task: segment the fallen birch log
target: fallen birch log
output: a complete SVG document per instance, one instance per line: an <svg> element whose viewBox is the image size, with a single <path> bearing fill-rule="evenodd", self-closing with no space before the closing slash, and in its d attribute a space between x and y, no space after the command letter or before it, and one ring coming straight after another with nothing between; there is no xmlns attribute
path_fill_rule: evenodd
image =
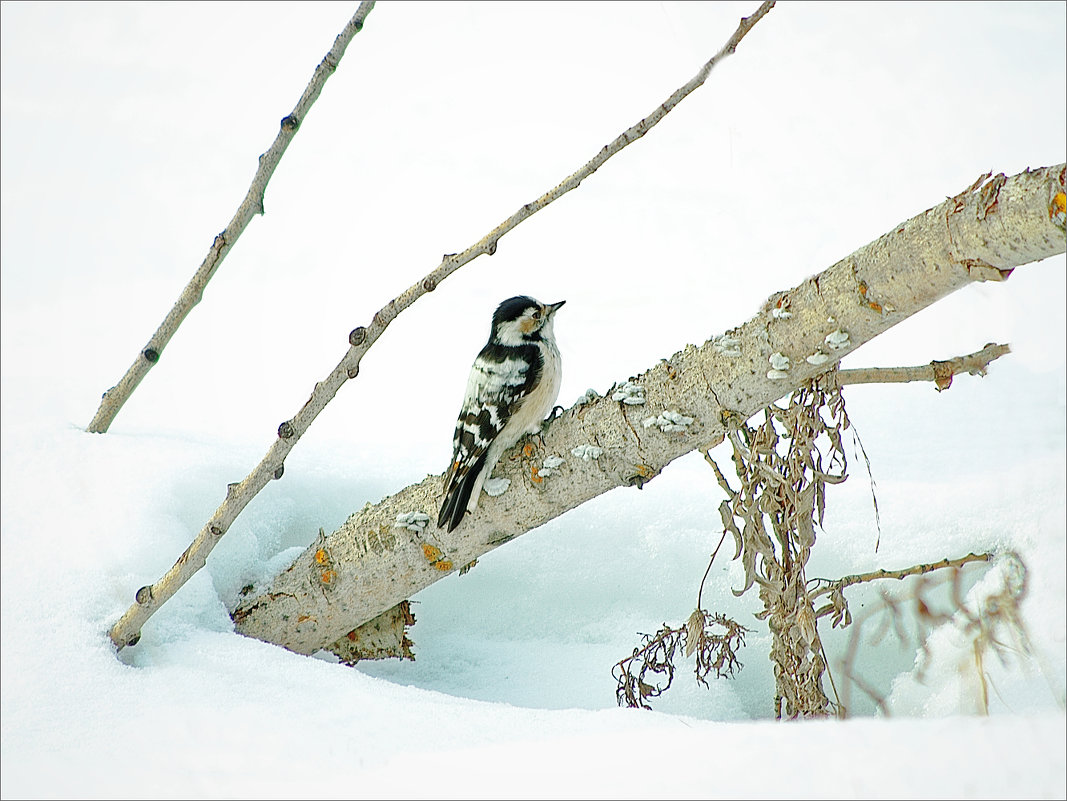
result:
<svg viewBox="0 0 1067 801"><path fill-rule="evenodd" d="M1065 164L1008 176L985 174L969 188L909 220L796 287L773 295L751 320L696 347L691 345L598 398L581 400L553 422L540 443L522 443L502 459L496 473L511 483L499 497L488 498L451 534L433 526L442 491L442 476L432 476L352 515L337 531L313 544L264 591L240 604L232 613L237 632L307 654L323 648L342 654L379 616L389 624L396 606L435 581L468 565L484 553L613 488L643 485L677 457L721 442L730 417L747 418L834 365L851 351L941 298L974 281L1004 281L1016 267L1065 252Z"/></svg>

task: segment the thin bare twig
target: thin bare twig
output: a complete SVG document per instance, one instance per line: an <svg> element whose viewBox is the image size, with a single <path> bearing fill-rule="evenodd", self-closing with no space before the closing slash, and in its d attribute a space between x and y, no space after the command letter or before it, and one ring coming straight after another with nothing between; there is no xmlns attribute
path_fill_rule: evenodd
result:
<svg viewBox="0 0 1067 801"><path fill-rule="evenodd" d="M809 593L809 597L813 599L820 596L837 591L856 584L869 582L880 579L894 579L901 580L910 576L924 575L936 570L948 568L959 568L966 564L980 561L989 562L994 558L994 554L989 552L978 554L972 553L956 559L945 559L934 563L920 564L897 570L880 570L846 576L836 580L816 579L809 580L809 584L814 583L820 584L819 588Z"/></svg>
<svg viewBox="0 0 1067 801"><path fill-rule="evenodd" d="M954 375L964 372L974 375L984 375L990 362L1010 352L1009 345L988 343L982 350L965 356L960 356L944 361L935 360L926 365L907 367L881 368L864 368L840 370L837 374L841 385L868 383L898 383L918 381L934 381L938 392L950 388Z"/></svg>
<svg viewBox="0 0 1067 801"><path fill-rule="evenodd" d="M166 317L119 382L104 393L99 408L86 430L92 433L105 433L122 407L155 364L180 325L201 299L206 286L255 214L263 214L265 189L282 156L329 78L335 71L350 41L362 28L366 17L375 5L374 0L364 0L343 30L336 38L332 47L316 68L310 81L292 112L281 120L280 129L272 145L259 159L259 166L246 195L226 228L216 236L205 258Z"/></svg>
<svg viewBox="0 0 1067 801"><path fill-rule="evenodd" d="M242 482L229 486L226 498L184 553L160 580L137 591L134 603L110 630L109 636L118 649L138 643L143 623L205 564L207 556L235 518L259 491L273 478L280 478L284 469L284 460L311 423L348 379L356 377L362 357L398 315L462 266L484 253L493 254L501 237L533 214L576 187L619 151L643 136L692 91L702 85L716 64L730 54L753 26L774 6L774 0L767 0L749 17L742 19L737 29L720 51L708 61L696 75L648 116L629 128L582 167L553 189L522 208L465 251L445 256L438 267L375 313L370 325L357 327L349 335L350 349L327 378L316 385L309 399L294 417L279 426L278 437L264 458Z"/></svg>

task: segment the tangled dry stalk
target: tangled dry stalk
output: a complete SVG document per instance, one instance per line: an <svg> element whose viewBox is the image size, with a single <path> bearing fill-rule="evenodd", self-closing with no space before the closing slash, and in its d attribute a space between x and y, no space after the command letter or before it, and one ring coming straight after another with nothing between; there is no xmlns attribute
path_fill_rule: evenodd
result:
<svg viewBox="0 0 1067 801"><path fill-rule="evenodd" d="M665 624L654 635L642 634L642 644L634 649L632 655L621 660L613 667L612 674L617 682L616 694L618 703L632 708L652 709L647 700L659 696L669 688L674 680L676 653L683 649L687 658L696 653L695 676L707 688L709 676L714 672L716 678L732 676L742 667L736 653L745 643L745 634L751 631L726 616L696 609L685 625L675 628Z"/></svg>
<svg viewBox="0 0 1067 801"><path fill-rule="evenodd" d="M765 410L763 423L755 428L747 423L731 426L729 437L741 490L734 491L716 465L716 477L729 498L719 506L724 528L732 534L745 571L745 583L739 595L757 583L764 608L756 617L767 620L773 637L771 654L776 680L776 710L780 714L783 701L787 717L827 715L831 707L822 685L826 663L813 604L807 590L806 566L816 539L815 526L823 524L826 484L838 484L846 479L847 461L841 434L850 426L836 373L832 371L794 392L784 406L772 405Z"/></svg>

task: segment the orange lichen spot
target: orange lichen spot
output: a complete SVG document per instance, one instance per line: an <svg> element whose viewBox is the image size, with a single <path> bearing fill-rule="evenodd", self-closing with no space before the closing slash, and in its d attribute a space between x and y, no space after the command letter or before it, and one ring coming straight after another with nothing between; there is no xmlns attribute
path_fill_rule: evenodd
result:
<svg viewBox="0 0 1067 801"><path fill-rule="evenodd" d="M350 641L355 642L357 638L356 630L355 629L351 631L346 635Z"/></svg>
<svg viewBox="0 0 1067 801"><path fill-rule="evenodd" d="M300 614L298 618L297 622L300 623L304 622L310 619L311 616L304 614Z"/></svg>
<svg viewBox="0 0 1067 801"><path fill-rule="evenodd" d="M315 556L315 561L321 565L326 563L328 558L325 550L320 548L316 551Z"/></svg>
<svg viewBox="0 0 1067 801"><path fill-rule="evenodd" d="M539 474L537 466L531 466L531 481L538 484L543 483L544 479Z"/></svg>
<svg viewBox="0 0 1067 801"><path fill-rule="evenodd" d="M422 550L426 559L432 562L438 561L442 557L442 553L440 549L428 543L424 543L422 546Z"/></svg>
<svg viewBox="0 0 1067 801"><path fill-rule="evenodd" d="M645 464L640 464L635 466L635 470L638 475L644 477L649 477L653 472L651 467Z"/></svg>
<svg viewBox="0 0 1067 801"><path fill-rule="evenodd" d="M449 571L453 569L453 565L452 560L441 560L434 563L433 566L436 570L444 572Z"/></svg>
<svg viewBox="0 0 1067 801"><path fill-rule="evenodd" d="M858 282L858 290L861 296L866 300L869 289L868 285L862 280ZM877 312L882 312L882 305L874 301L867 301L866 305L871 309Z"/></svg>
<svg viewBox="0 0 1067 801"><path fill-rule="evenodd" d="M1050 216L1061 215L1067 214L1067 194L1060 192L1054 196L1050 209Z"/></svg>
<svg viewBox="0 0 1067 801"><path fill-rule="evenodd" d="M321 579L322 583L326 584L330 584L336 579L337 575L336 571L331 569L323 571L321 575Z"/></svg>
<svg viewBox="0 0 1067 801"><path fill-rule="evenodd" d="M528 458L533 456L535 449L531 442L527 442L523 447L522 454Z"/></svg>

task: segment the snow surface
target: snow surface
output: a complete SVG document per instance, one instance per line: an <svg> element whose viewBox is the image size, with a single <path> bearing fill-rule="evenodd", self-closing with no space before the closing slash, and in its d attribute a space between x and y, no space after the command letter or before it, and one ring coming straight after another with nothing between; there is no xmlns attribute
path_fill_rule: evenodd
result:
<svg viewBox="0 0 1067 801"><path fill-rule="evenodd" d="M642 491L616 490L487 555L466 577L448 577L414 597L416 660L343 666L234 635L227 612L246 583L268 580L324 527L329 532L362 505L444 469L468 368L498 300L519 293L568 302L556 326L566 366L561 404L623 381L690 342L700 343L748 319L772 292L792 286L989 171L1011 173L1064 161L1065 4L779 4L695 94L580 187L502 239L497 255L472 262L398 319L290 456L284 474L249 505L197 575L146 625L141 643L115 656L105 634L142 586L163 575L223 498L226 483L243 478L345 350L347 334L391 298L563 178L688 79L758 3L523 4L379 3L281 161L265 203L160 361L104 436L84 433L102 392L119 379L231 217L267 147L355 4L2 4L2 796L7 797L1065 797L1065 258L1020 267L1005 284L969 286L848 356L845 366L920 364L1008 341L1014 349L982 379L960 376L948 393L917 385L848 388L849 411L871 460L881 518L880 550L863 457L852 455L850 481L832 490L808 575L836 576L996 548L1017 550L1030 569L1022 612L1032 650L986 656L990 715L980 715L972 644L947 625L929 635L930 664L920 677L912 619L906 646L869 620L856 672L885 699L889 717L851 686L852 720L776 724L768 638L754 593L735 599L740 566L719 557L704 589L704 605L752 627L738 677L699 687L687 665L652 712L616 708L611 668L647 631L686 620L718 534L719 487L698 454L679 460ZM964 589L973 600L999 581L999 568L968 568ZM857 618L882 607L875 590L848 595ZM833 667L847 648L849 630L825 634ZM884 588L906 601L907 585Z"/></svg>

